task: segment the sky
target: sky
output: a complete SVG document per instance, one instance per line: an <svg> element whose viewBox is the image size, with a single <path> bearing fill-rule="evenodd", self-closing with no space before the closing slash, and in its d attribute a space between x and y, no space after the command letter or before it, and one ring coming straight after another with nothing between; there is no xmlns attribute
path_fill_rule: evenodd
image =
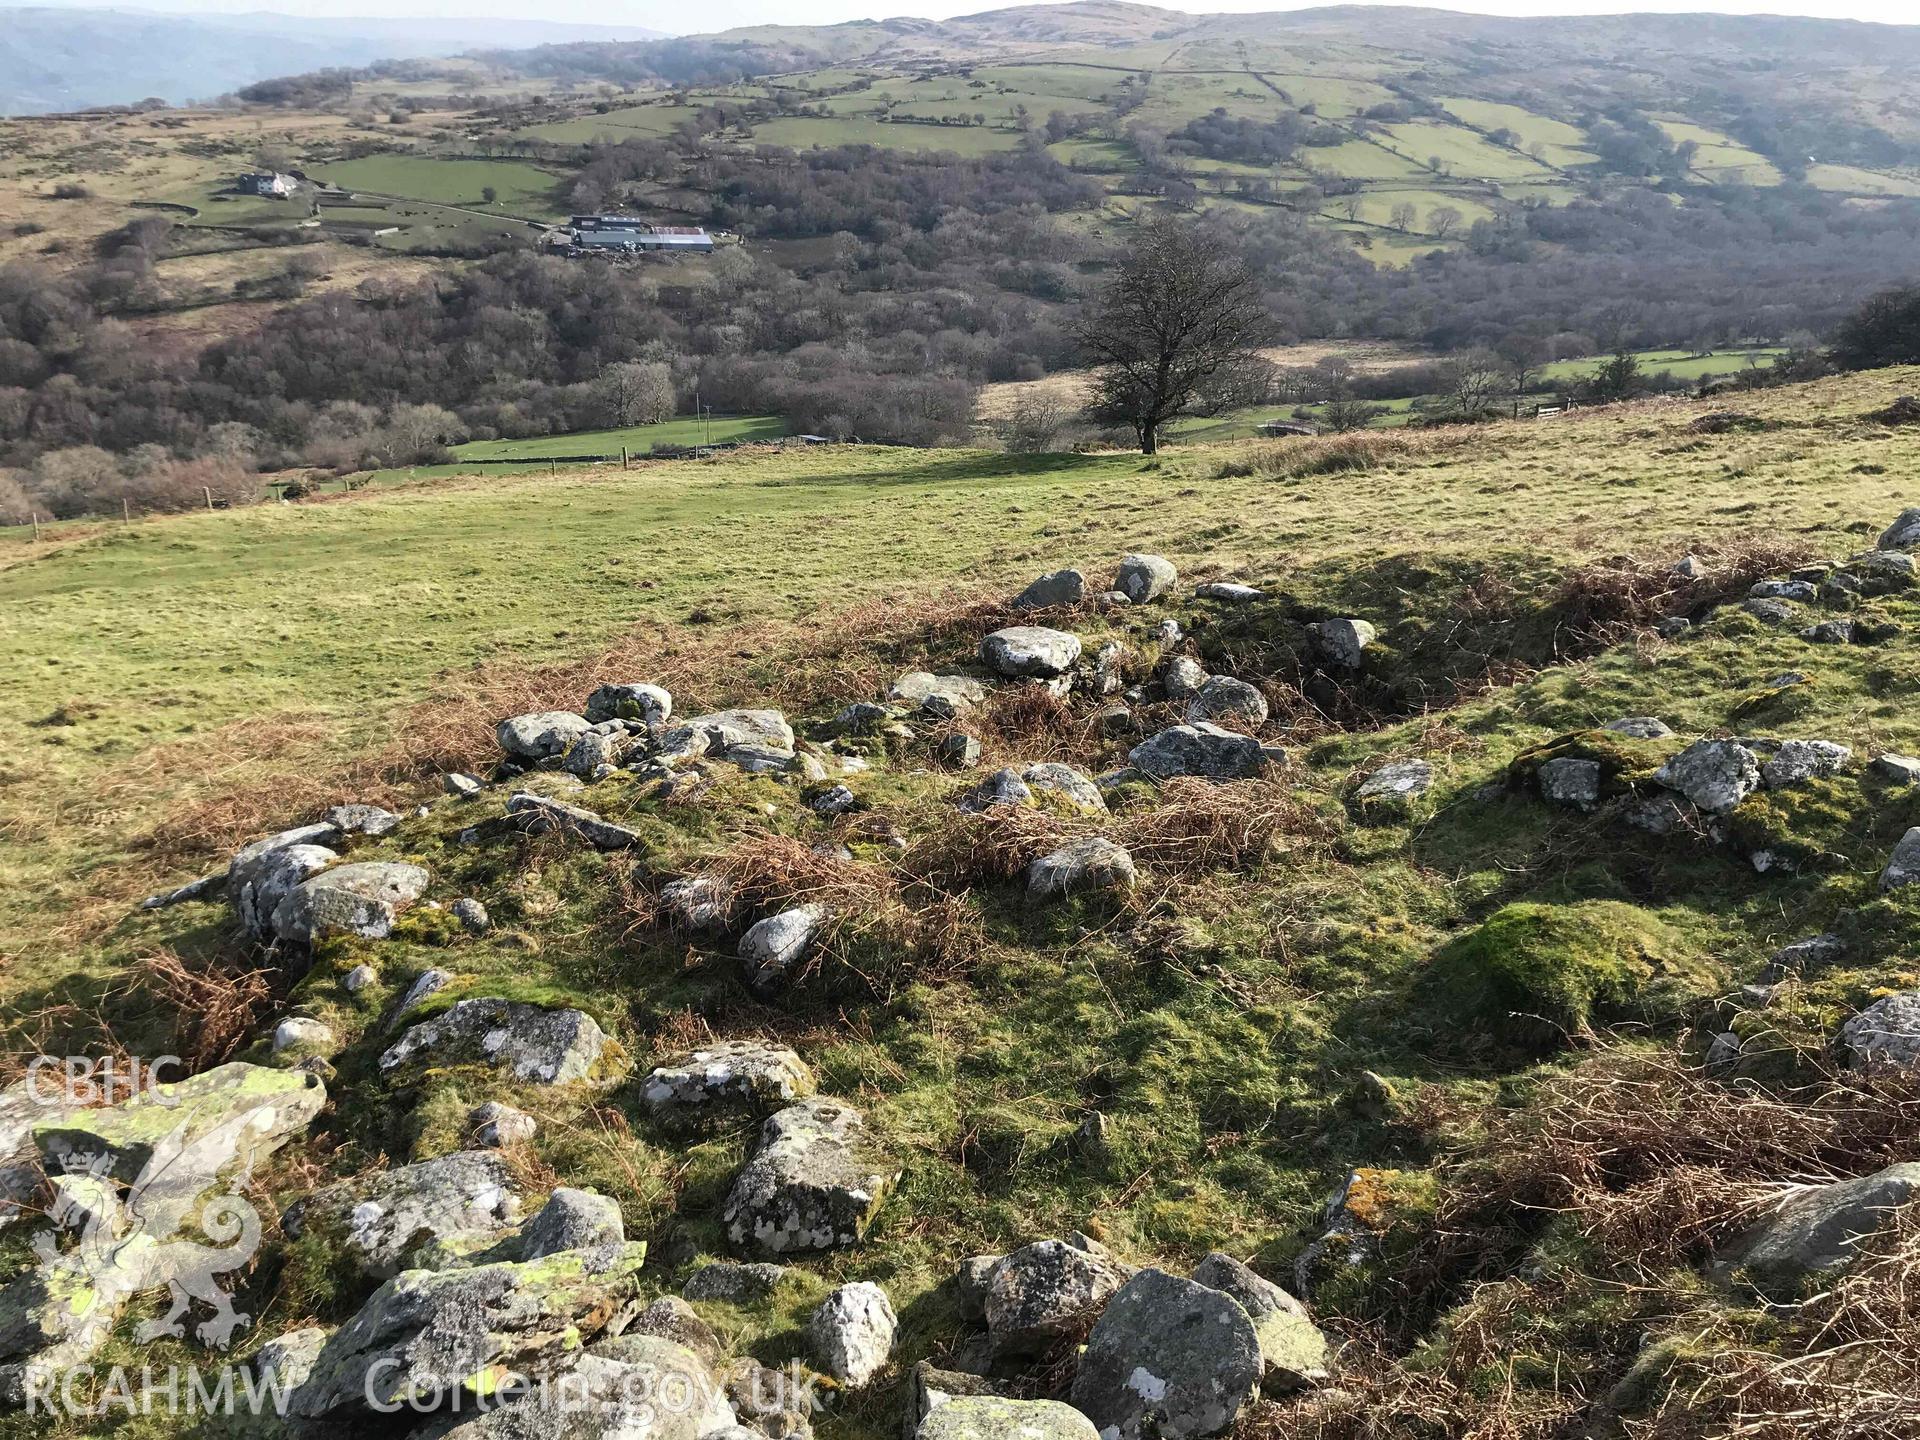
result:
<svg viewBox="0 0 1920 1440"><path fill-rule="evenodd" d="M472 16L642 26L679 33L705 32L741 25L774 23L813 24L906 15L940 18L1003 7L1014 0L707 0L693 9L672 0L140 0L136 3L115 3L111 0L0 0L4 4L24 4L58 8L113 8L195 13L275 12L308 16L455 17ZM1584 0L1461 0L1433 7L1493 15L1564 15L1635 12L1769 14L1910 24L1919 19L1914 0L1686 0L1625 0L1616 4ZM1269 0L1191 0L1187 3L1149 0L1166 8L1198 13L1257 12L1305 8L1310 6Z"/></svg>

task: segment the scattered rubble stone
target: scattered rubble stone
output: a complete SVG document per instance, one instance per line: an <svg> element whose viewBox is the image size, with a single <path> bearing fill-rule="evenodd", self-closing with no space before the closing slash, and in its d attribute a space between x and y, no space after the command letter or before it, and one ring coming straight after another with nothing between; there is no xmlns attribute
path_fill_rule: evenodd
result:
<svg viewBox="0 0 1920 1440"><path fill-rule="evenodd" d="M449 908L449 912L470 935L481 935L487 933L491 927L491 917L483 903L471 897L463 897L455 900Z"/></svg>
<svg viewBox="0 0 1920 1440"><path fill-rule="evenodd" d="M1763 598L1748 598L1742 604L1741 609L1766 625L1783 626L1793 622L1795 615L1794 607L1785 599Z"/></svg>
<svg viewBox="0 0 1920 1440"><path fill-rule="evenodd" d="M532 1115L500 1101L488 1101L476 1107L467 1114L466 1123L475 1143L487 1148L503 1148L531 1140L538 1131L538 1123Z"/></svg>
<svg viewBox="0 0 1920 1440"><path fill-rule="evenodd" d="M1195 695L1208 680L1208 674L1198 662L1187 656L1169 656L1161 665L1160 676L1163 689L1168 699L1177 702L1188 699Z"/></svg>
<svg viewBox="0 0 1920 1440"><path fill-rule="evenodd" d="M943 737L935 746L935 756L944 764L956 769L969 769L977 767L981 760L982 747L978 739L970 735L954 734Z"/></svg>
<svg viewBox="0 0 1920 1440"><path fill-rule="evenodd" d="M496 739L502 751L515 758L538 763L559 758L589 730L591 724L585 717L568 712L551 711L523 714L504 719L496 726Z"/></svg>
<svg viewBox="0 0 1920 1440"><path fill-rule="evenodd" d="M1874 758L1868 765L1868 772L1877 779L1897 784L1908 785L1920 784L1920 758L1891 753L1886 753Z"/></svg>
<svg viewBox="0 0 1920 1440"><path fill-rule="evenodd" d="M1796 1291L1804 1279L1845 1268L1856 1256L1859 1245L1888 1221L1892 1212L1920 1196L1920 1163L1895 1164L1873 1175L1833 1183L1792 1187L1776 1210L1737 1239L1713 1268L1723 1280L1740 1274L1764 1290Z"/></svg>
<svg viewBox="0 0 1920 1440"><path fill-rule="evenodd" d="M816 1097L780 1110L763 1124L758 1148L739 1174L720 1215L732 1245L778 1254L840 1248L859 1242L900 1173L880 1156L867 1134L863 1116L852 1107Z"/></svg>
<svg viewBox="0 0 1920 1440"><path fill-rule="evenodd" d="M1273 761L1257 739L1204 722L1194 725L1180 725L1168 728L1133 747L1128 756L1131 766L1153 779L1165 779L1179 775L1195 775L1217 779L1245 778L1262 773Z"/></svg>
<svg viewBox="0 0 1920 1440"><path fill-rule="evenodd" d="M1144 604L1156 599L1171 589L1177 581L1177 569L1161 556L1146 554L1129 554L1121 559L1112 588L1121 593L1133 604Z"/></svg>
<svg viewBox="0 0 1920 1440"><path fill-rule="evenodd" d="M517 1220L524 1193L514 1170L493 1150L459 1152L415 1164L386 1168L320 1188L288 1209L281 1223L291 1237L325 1233L369 1278L386 1279L411 1266L419 1249L430 1242L488 1244L508 1234Z"/></svg>
<svg viewBox="0 0 1920 1440"><path fill-rule="evenodd" d="M1079 570L1063 569L1041 575L1031 582L1011 603L1013 609L1037 609L1079 605L1085 600L1087 591L1085 577Z"/></svg>
<svg viewBox="0 0 1920 1440"><path fill-rule="evenodd" d="M1031 862L1025 875L1028 896L1038 899L1093 889L1130 888L1136 879L1136 870L1132 857L1126 849L1105 837L1087 835Z"/></svg>
<svg viewBox="0 0 1920 1440"><path fill-rule="evenodd" d="M888 1364L899 1322L887 1294L872 1282L855 1282L837 1288L812 1312L807 1329L813 1353L823 1370L840 1384L857 1389L865 1386Z"/></svg>
<svg viewBox="0 0 1920 1440"><path fill-rule="evenodd" d="M1550 802L1584 810L1591 809L1600 799L1601 767L1596 761L1560 756L1545 761L1538 768L1537 779L1543 798Z"/></svg>
<svg viewBox="0 0 1920 1440"><path fill-rule="evenodd" d="M792 1048L761 1040L725 1040L706 1045L656 1067L641 1086L641 1098L653 1115L673 1119L720 1110L767 1111L813 1095L818 1086L811 1071Z"/></svg>
<svg viewBox="0 0 1920 1440"><path fill-rule="evenodd" d="M585 719L595 723L613 720L639 721L650 727L662 726L672 717L673 697L665 687L645 682L604 683L593 691L585 705Z"/></svg>
<svg viewBox="0 0 1920 1440"><path fill-rule="evenodd" d="M1633 716L1620 718L1606 723L1602 728L1608 732L1620 734L1632 739L1649 740L1668 738L1675 733L1661 720L1650 716Z"/></svg>
<svg viewBox="0 0 1920 1440"><path fill-rule="evenodd" d="M516 818L527 834L574 834L597 849L610 850L630 848L640 843L640 836L629 828L606 820L596 812L523 790L512 795L507 802L506 815Z"/></svg>
<svg viewBox="0 0 1920 1440"><path fill-rule="evenodd" d="M918 671L905 673L895 681L889 692L891 700L911 705L939 718L957 718L985 700L986 688L978 680L958 675L939 675Z"/></svg>
<svg viewBox="0 0 1920 1440"><path fill-rule="evenodd" d="M1825 740L1786 740L1760 765L1763 783L1770 789L1785 788L1839 773L1851 760L1852 752L1849 747Z"/></svg>
<svg viewBox="0 0 1920 1440"><path fill-rule="evenodd" d="M982 660L997 673L1012 678L1044 678L1063 675L1081 655L1082 643L1076 635L1039 626L1014 626L995 631L982 640L980 650Z"/></svg>
<svg viewBox="0 0 1920 1440"><path fill-rule="evenodd" d="M1702 739L1665 763L1655 775L1656 782L1683 795L1690 804L1711 815L1729 812L1756 789L1760 782L1760 768L1753 751L1733 740Z"/></svg>
<svg viewBox="0 0 1920 1440"><path fill-rule="evenodd" d="M471 799L485 792L485 783L473 775L461 772L451 772L442 776L442 787L447 794L455 798Z"/></svg>
<svg viewBox="0 0 1920 1440"><path fill-rule="evenodd" d="M1185 711L1185 719L1190 724L1210 721L1252 729L1264 724L1268 717L1269 709L1265 696L1254 686L1232 677L1216 675L1208 678L1190 698Z"/></svg>
<svg viewBox="0 0 1920 1440"><path fill-rule="evenodd" d="M530 1261L590 1247L617 1246L626 1240L619 1204L610 1197L570 1187L558 1187L521 1231L517 1247L519 1260Z"/></svg>
<svg viewBox="0 0 1920 1440"><path fill-rule="evenodd" d="M1100 1244L1077 1235L1068 1240L1051 1239L1035 1242L1010 1253L993 1269L986 1291L984 1310L991 1347L996 1355L1024 1355L1039 1352L1101 1307L1134 1273Z"/></svg>
<svg viewBox="0 0 1920 1440"><path fill-rule="evenodd" d="M1237 1259L1215 1251L1204 1258L1191 1275L1194 1282L1232 1297L1253 1321L1263 1363L1262 1389L1269 1395L1281 1395L1327 1380L1330 1348L1326 1337L1312 1321L1305 1304Z"/></svg>
<svg viewBox="0 0 1920 1440"><path fill-rule="evenodd" d="M1071 1392L1072 1403L1114 1440L1169 1440L1216 1435L1228 1429L1253 1396L1262 1378L1262 1355L1251 1319L1238 1302L1221 1292L1159 1270L1147 1269L1134 1276L1105 1306L1080 1357Z"/></svg>
<svg viewBox="0 0 1920 1440"><path fill-rule="evenodd" d="M787 1267L767 1262L714 1262L695 1270L682 1287L682 1295L691 1300L743 1301L762 1298L771 1293L788 1272Z"/></svg>
<svg viewBox="0 0 1920 1440"><path fill-rule="evenodd" d="M1198 598L1234 603L1247 603L1265 598L1265 592L1256 587L1236 582L1211 582L1197 587L1195 593Z"/></svg>
<svg viewBox="0 0 1920 1440"><path fill-rule="evenodd" d="M1920 1069L1920 991L1908 991L1882 997L1850 1019L1841 1027L1840 1042L1853 1064L1862 1069L1881 1068Z"/></svg>
<svg viewBox="0 0 1920 1440"><path fill-rule="evenodd" d="M1882 893L1920 881L1920 826L1908 829L1896 844L1887 864L1880 875L1878 885Z"/></svg>
<svg viewBox="0 0 1920 1440"><path fill-rule="evenodd" d="M1351 669L1361 666L1364 651L1376 641L1378 631L1369 621L1353 618L1334 618L1312 624L1307 627L1309 635L1326 658L1336 665Z"/></svg>
<svg viewBox="0 0 1920 1440"><path fill-rule="evenodd" d="M1878 538L1875 548L1879 551L1907 551L1920 545L1920 507L1904 509L1895 520Z"/></svg>
<svg viewBox="0 0 1920 1440"><path fill-rule="evenodd" d="M554 1085L587 1078L600 1060L608 1039L597 1023L583 1011L567 1008L552 1009L497 997L479 997L458 1001L446 1010L409 1028L399 1041L381 1055L378 1064L383 1073L396 1071L419 1059L441 1064L460 1062L482 1063L509 1070L519 1080Z"/></svg>
<svg viewBox="0 0 1920 1440"><path fill-rule="evenodd" d="M827 906L817 903L808 903L762 919L749 928L739 942L738 952L748 986L758 993L768 993L779 988L806 956L814 939L831 915Z"/></svg>
<svg viewBox="0 0 1920 1440"><path fill-rule="evenodd" d="M290 1051L331 1052L338 1044L335 1032L323 1022L308 1017L289 1017L279 1022L274 1031L271 1042L272 1053L280 1054Z"/></svg>
<svg viewBox="0 0 1920 1440"><path fill-rule="evenodd" d="M932 1407L920 1422L913 1440L1098 1440L1099 1433L1088 1418L1071 1405L1055 1401L1011 1398L987 1395L955 1395Z"/></svg>

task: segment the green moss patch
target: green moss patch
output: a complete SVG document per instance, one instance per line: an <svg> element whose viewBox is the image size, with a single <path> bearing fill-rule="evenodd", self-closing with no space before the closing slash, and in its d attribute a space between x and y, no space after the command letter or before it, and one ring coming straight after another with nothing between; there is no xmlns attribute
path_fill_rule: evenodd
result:
<svg viewBox="0 0 1920 1440"><path fill-rule="evenodd" d="M1565 905L1518 903L1503 908L1473 930L1447 943L1437 952L1415 987L1419 1001L1504 1048L1544 1054L1570 1037L1588 1034L1597 1023L1627 1020L1654 1022L1674 1019L1692 1003L1710 996L1721 978L1675 929L1646 910L1617 901L1590 901Z"/></svg>

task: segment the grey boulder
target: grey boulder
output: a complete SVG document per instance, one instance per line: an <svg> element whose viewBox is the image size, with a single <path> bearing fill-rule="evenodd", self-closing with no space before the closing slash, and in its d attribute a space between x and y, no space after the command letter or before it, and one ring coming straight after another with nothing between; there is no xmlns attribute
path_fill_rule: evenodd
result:
<svg viewBox="0 0 1920 1440"><path fill-rule="evenodd" d="M669 1121L719 1112L766 1112L811 1096L817 1088L815 1077L797 1053L789 1047L761 1040L721 1040L671 1059L655 1068L641 1086L641 1098L651 1114Z"/></svg>
<svg viewBox="0 0 1920 1440"><path fill-rule="evenodd" d="M569 712L549 711L517 715L500 721L496 728L496 740L502 751L513 758L536 763L559 758L589 730L591 724L585 717Z"/></svg>
<svg viewBox="0 0 1920 1440"><path fill-rule="evenodd" d="M954 1395L933 1406L920 1422L914 1440L1100 1440L1100 1433L1085 1415L1071 1405L1049 1400L1025 1400L988 1395L968 1396Z"/></svg>
<svg viewBox="0 0 1920 1440"><path fill-rule="evenodd" d="M913 707L940 718L957 718L985 700L986 688L979 681L967 676L913 671L900 676L889 690L889 699Z"/></svg>
<svg viewBox="0 0 1920 1440"><path fill-rule="evenodd" d="M897 1315L885 1291L872 1282L855 1282L836 1289L813 1311L808 1323L808 1337L815 1358L823 1371L845 1387L862 1388L884 1369L890 1357L898 1327Z"/></svg>
<svg viewBox="0 0 1920 1440"><path fill-rule="evenodd" d="M1731 810L1758 788L1762 776L1755 753L1737 741L1722 739L1701 739L1665 763L1655 774L1655 782L1682 795L1691 805L1708 814L1720 814Z"/></svg>
<svg viewBox="0 0 1920 1440"><path fill-rule="evenodd" d="M242 847L230 860L226 886L227 897L242 928L258 939L273 937L273 918L280 905L299 885L341 859L329 845L339 840L339 832L331 825L315 825L284 831Z"/></svg>
<svg viewBox="0 0 1920 1440"><path fill-rule="evenodd" d="M899 1177L899 1170L889 1164L868 1135L863 1116L850 1106L814 1097L777 1112L762 1125L758 1148L742 1169L724 1205L721 1219L733 1246L779 1255L840 1248L859 1242Z"/></svg>
<svg viewBox="0 0 1920 1440"><path fill-rule="evenodd" d="M980 646L980 657L995 673L1012 678L1048 678L1061 675L1070 669L1081 654L1082 644L1078 637L1070 633L1038 626L1012 626L993 632L983 639Z"/></svg>
<svg viewBox="0 0 1920 1440"><path fill-rule="evenodd" d="M1265 598L1265 592L1256 587L1236 582L1210 582L1197 587L1195 594L1199 598L1232 603L1247 603Z"/></svg>
<svg viewBox="0 0 1920 1440"><path fill-rule="evenodd" d="M817 903L808 903L765 918L749 928L739 941L738 952L746 982L756 993L771 993L789 980L808 955L818 934L831 916L827 906Z"/></svg>
<svg viewBox="0 0 1920 1440"><path fill-rule="evenodd" d="M610 850L630 848L640 844L640 836L631 829L606 820L597 812L529 791L520 791L510 796L505 808L507 816L526 833L575 835L597 849Z"/></svg>
<svg viewBox="0 0 1920 1440"><path fill-rule="evenodd" d="M1260 774L1270 764L1270 757L1257 739L1204 722L1170 727L1131 748L1128 758L1132 767L1153 779L1162 780L1183 774L1215 779L1246 778Z"/></svg>
<svg viewBox="0 0 1920 1440"><path fill-rule="evenodd" d="M642 722L650 727L663 725L672 716L673 696L664 687L644 682L602 684L591 693L585 708L585 719L595 723L618 719Z"/></svg>
<svg viewBox="0 0 1920 1440"><path fill-rule="evenodd" d="M1136 868L1129 851L1103 836L1086 836L1032 861L1026 872L1026 889L1030 897L1041 899L1087 890L1131 888L1136 878Z"/></svg>
<svg viewBox="0 0 1920 1440"><path fill-rule="evenodd" d="M1370 622L1355 618L1335 618L1307 625L1307 631L1315 646L1328 661L1343 668L1354 669L1361 665L1365 650L1376 641L1378 631Z"/></svg>
<svg viewBox="0 0 1920 1440"><path fill-rule="evenodd" d="M1829 777L1839 773L1851 760L1852 752L1849 747L1831 741L1794 739L1782 742L1761 765L1762 780L1769 789L1779 789L1801 784L1811 779Z"/></svg>
<svg viewBox="0 0 1920 1440"><path fill-rule="evenodd" d="M1920 881L1920 826L1908 829L1896 844L1878 880L1879 890L1886 892Z"/></svg>
<svg viewBox="0 0 1920 1440"><path fill-rule="evenodd" d="M1013 609L1036 609L1079 605L1086 599L1087 588L1084 575L1076 569L1064 569L1041 575L1031 582L1011 603Z"/></svg>
<svg viewBox="0 0 1920 1440"><path fill-rule="evenodd" d="M459 1152L418 1163L382 1169L319 1189L287 1210L283 1223L289 1236L325 1235L370 1278L387 1279L412 1266L420 1249L432 1241L490 1243L506 1235L517 1221L524 1192L513 1170L494 1150Z"/></svg>
<svg viewBox="0 0 1920 1440"><path fill-rule="evenodd" d="M1190 724L1212 722L1248 729L1256 728L1267 721L1269 709L1265 696L1252 685L1232 677L1216 675L1208 678L1189 699L1185 711L1185 720Z"/></svg>
<svg viewBox="0 0 1920 1440"><path fill-rule="evenodd" d="M478 1063L509 1071L518 1080L542 1084L560 1084L588 1078L600 1059L608 1040L598 1024L582 1010L546 1007L496 997L479 997L458 1001L444 1011L411 1027L378 1058L382 1073L398 1071L417 1061L437 1064Z"/></svg>
<svg viewBox="0 0 1920 1440"><path fill-rule="evenodd" d="M347 935L380 940L390 936L398 916L423 896L432 878L422 866L399 862L361 862L334 866L306 879L286 895L272 914L274 936L289 943L310 944L335 936Z"/></svg>
<svg viewBox="0 0 1920 1440"><path fill-rule="evenodd" d="M1070 1240L1049 1239L1035 1242L1010 1253L992 1269L983 1305L991 1348L996 1355L1028 1355L1044 1350L1094 1313L1129 1280L1134 1271L1097 1243L1076 1235Z"/></svg>
<svg viewBox="0 0 1920 1440"><path fill-rule="evenodd" d="M1176 702L1191 698L1204 686L1210 676L1197 661L1185 656L1172 656L1162 664L1160 676L1163 689L1168 699Z"/></svg>
<svg viewBox="0 0 1920 1440"><path fill-rule="evenodd" d="M1843 1268L1855 1258L1860 1244L1891 1219L1892 1212L1920 1196L1920 1163L1903 1163L1869 1176L1827 1184L1794 1187L1775 1211L1738 1238L1714 1267L1723 1280L1739 1273L1764 1291L1792 1292L1809 1279Z"/></svg>
<svg viewBox="0 0 1920 1440"><path fill-rule="evenodd" d="M1902 511L1892 524L1883 531L1876 542L1876 551L1904 551L1920 546L1920 508L1909 508Z"/></svg>
<svg viewBox="0 0 1920 1440"><path fill-rule="evenodd" d="M1179 1440L1183 1437L1216 1435L1231 1427L1262 1381L1263 1358L1252 1320L1238 1302L1221 1292L1156 1269L1139 1272L1109 1300L1081 1355L1071 1390L1072 1401L1109 1440Z"/></svg>
<svg viewBox="0 0 1920 1440"><path fill-rule="evenodd" d="M794 732L781 711L770 709L735 708L692 718L684 722L687 727L707 734L710 750L720 751L738 747L758 747L791 755L795 745Z"/></svg>
<svg viewBox="0 0 1920 1440"><path fill-rule="evenodd" d="M1840 1031L1840 1044L1852 1064L1859 1068L1920 1069L1920 991L1906 991L1882 997L1845 1022Z"/></svg>
<svg viewBox="0 0 1920 1440"><path fill-rule="evenodd" d="M1240 1304L1253 1322L1263 1362L1262 1390L1278 1396L1327 1379L1330 1348L1327 1339L1311 1319L1305 1305L1281 1287L1263 1278L1242 1262L1220 1252L1209 1253L1195 1269L1192 1278L1197 1283L1226 1294Z"/></svg>
<svg viewBox="0 0 1920 1440"><path fill-rule="evenodd" d="M1135 553L1124 556L1117 570L1112 589L1124 595L1132 604L1143 604L1156 599L1171 589L1177 581L1177 568L1166 559L1156 555Z"/></svg>
<svg viewBox="0 0 1920 1440"><path fill-rule="evenodd" d="M539 1211L524 1225L517 1240L518 1259L526 1262L587 1248L618 1245L625 1240L624 1224L618 1203L610 1197L593 1192L567 1187L556 1188Z"/></svg>
<svg viewBox="0 0 1920 1440"><path fill-rule="evenodd" d="M1601 768L1597 762L1560 755L1541 764L1537 773L1537 780L1543 798L1552 803L1584 810L1592 808L1600 798Z"/></svg>

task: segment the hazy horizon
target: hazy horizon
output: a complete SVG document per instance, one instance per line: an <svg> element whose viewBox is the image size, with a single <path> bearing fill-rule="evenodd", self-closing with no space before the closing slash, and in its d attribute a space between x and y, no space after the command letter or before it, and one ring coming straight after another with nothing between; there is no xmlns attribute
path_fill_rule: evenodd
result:
<svg viewBox="0 0 1920 1440"><path fill-rule="evenodd" d="M683 34L711 32L746 25L827 23L906 16L942 19L1012 6L977 0L738 0L719 0L701 7L702 24L687 27L683 8L660 2L612 6L592 0L541 0L537 7L526 0L151 0L138 4L117 4L107 0L40 0L23 8L66 10L99 9L190 15L281 14L313 18L418 19L479 18L643 27ZM1645 0L1619 5L1594 4L1591 0L1463 0L1459 3L1412 7L1488 15L1556 17L1637 13L1755 15L1913 24L1912 0L1798 0L1798 4L1747 0ZM1152 0L1161 7L1194 14L1253 13L1323 8L1323 3L1274 3L1270 0L1217 0L1213 3L1179 3L1175 0ZM1341 0L1354 5L1399 4L1399 0Z"/></svg>

